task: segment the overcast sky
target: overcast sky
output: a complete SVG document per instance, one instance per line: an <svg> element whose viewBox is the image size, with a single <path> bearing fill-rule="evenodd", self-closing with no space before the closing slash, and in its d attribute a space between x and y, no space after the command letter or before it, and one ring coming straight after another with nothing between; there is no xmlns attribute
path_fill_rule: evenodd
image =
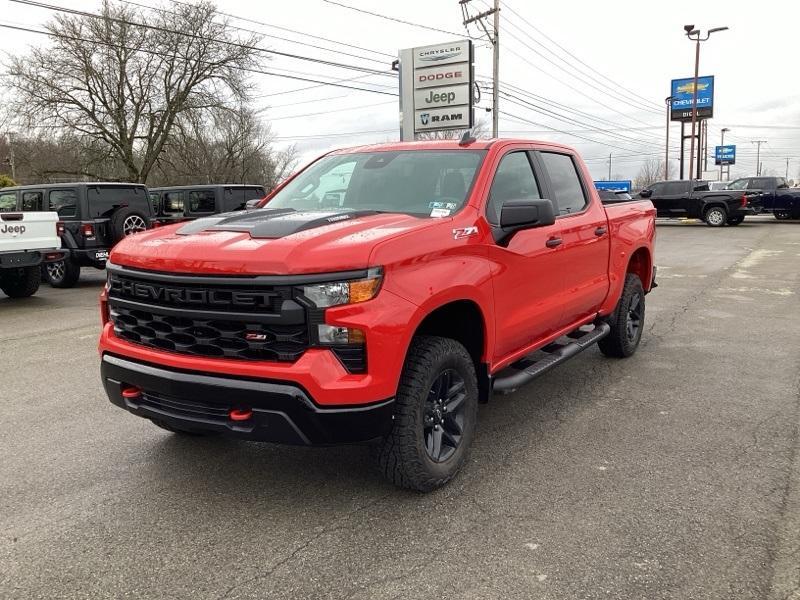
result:
<svg viewBox="0 0 800 600"><path fill-rule="evenodd" d="M645 158L663 156L665 128L664 98L669 95L670 79L693 75L694 46L683 34L683 24L691 23L702 29L727 25L731 30L715 34L701 48L701 74L716 76L715 114L710 123L709 147L719 143L720 128L730 127L725 143L737 144L737 162L732 175L753 175L756 167L754 139L768 140L761 153L764 169L784 175L788 156L790 178L800 176L800 70L796 51L800 25L800 4L781 0L668 3L629 1L583 2L539 2L512 0L502 2L500 82L542 97L537 105L579 122L567 122L503 100L500 135L559 141L579 148L596 178L608 177L608 154L612 153L612 175L633 179ZM264 1L227 0L218 3L221 11L251 20L231 20L234 25L263 32L262 47L378 70L387 69L398 49L450 41L464 35L458 0L407 0L400 2L340 0L336 2L449 32L436 32L358 12L320 0ZM275 76L257 75L257 105L271 125L278 144L296 143L304 161L330 148L398 139L398 104L395 96L324 86ZM345 84L396 93L398 79L265 54L264 71L327 81L358 78ZM39 27L54 15L52 11L0 0L0 23ZM48 43L43 37L2 29L3 51L22 53L28 45ZM491 76L491 52L485 42L477 41L476 73ZM50 0L52 4L97 11L98 1ZM677 158L679 124L671 127L672 157ZM136 0L140 4L170 8L170 1ZM311 38L288 30L348 43L357 48ZM485 9L485 0L471 0L472 13ZM491 115L481 110L477 117L490 125ZM491 100L485 93L480 106L490 106ZM481 32L472 26L470 33L477 38Z"/></svg>

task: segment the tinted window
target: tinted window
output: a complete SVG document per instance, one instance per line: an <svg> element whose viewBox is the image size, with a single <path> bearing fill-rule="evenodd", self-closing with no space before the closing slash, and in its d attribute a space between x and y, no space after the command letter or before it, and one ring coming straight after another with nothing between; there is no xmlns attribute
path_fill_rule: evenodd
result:
<svg viewBox="0 0 800 600"><path fill-rule="evenodd" d="M266 192L264 188L260 187L256 187L252 188L246 188L242 189L245 202L252 199L260 199L266 197Z"/></svg>
<svg viewBox="0 0 800 600"><path fill-rule="evenodd" d="M263 188L254 187L252 188L225 188L223 195L223 205L221 210L224 212L242 210L246 209L246 202L252 199L260 199L266 196Z"/></svg>
<svg viewBox="0 0 800 600"><path fill-rule="evenodd" d="M43 211L43 192L35 191L33 192L22 192L22 211Z"/></svg>
<svg viewBox="0 0 800 600"><path fill-rule="evenodd" d="M778 178L777 183L777 188L780 189L784 189L789 188L789 185L785 178Z"/></svg>
<svg viewBox="0 0 800 600"><path fill-rule="evenodd" d="M694 183L693 188L694 191L708 191L710 190L708 181L698 181Z"/></svg>
<svg viewBox="0 0 800 600"><path fill-rule="evenodd" d="M774 187L774 181L770 178L753 178L749 187L748 185L749 189L769 190Z"/></svg>
<svg viewBox="0 0 800 600"><path fill-rule="evenodd" d="M344 210L373 210L433 217L446 217L459 210L466 200L485 152L468 150L434 151L420 150L412 151L404 150L388 152L363 152L339 155L330 155L320 159L298 175L272 197L268 207L294 208L298 210L317 210L335 206Z"/></svg>
<svg viewBox="0 0 800 600"><path fill-rule="evenodd" d="M159 214L160 208L160 195L157 193L150 193L149 196L153 210L154 214Z"/></svg>
<svg viewBox="0 0 800 600"><path fill-rule="evenodd" d="M182 214L184 211L184 192L179 191L162 192L163 210L164 214Z"/></svg>
<svg viewBox="0 0 800 600"><path fill-rule="evenodd" d="M498 224L502 207L505 202L511 200L528 200L541 198L539 187L534 175L527 153L523 151L508 154L502 158L494 178L490 192L489 201L487 208L487 217L491 223Z"/></svg>
<svg viewBox="0 0 800 600"><path fill-rule="evenodd" d="M663 188L661 192L662 195L679 195L688 192L689 188L689 182L674 181L676 182L667 182L663 184Z"/></svg>
<svg viewBox="0 0 800 600"><path fill-rule="evenodd" d="M16 192L7 192L5 193L0 193L0 212L10 212L16 210Z"/></svg>
<svg viewBox="0 0 800 600"><path fill-rule="evenodd" d="M143 188L133 187L90 187L87 192L89 212L88 219L110 217L117 209L124 207L130 207L147 215L151 214L150 202Z"/></svg>
<svg viewBox="0 0 800 600"><path fill-rule="evenodd" d="M49 192L49 209L57 212L60 217L73 217L77 216L77 192L73 189L68 189L64 190L54 190Z"/></svg>
<svg viewBox="0 0 800 600"><path fill-rule="evenodd" d="M733 190L743 190L747 188L750 180L745 178L746 179L739 179L732 182L728 184L726 189ZM755 186L749 186L752 188Z"/></svg>
<svg viewBox="0 0 800 600"><path fill-rule="evenodd" d="M559 214L571 214L583 210L587 202L579 176L572 158L568 155L544 152L541 155L551 183L554 199L558 206Z"/></svg>
<svg viewBox="0 0 800 600"><path fill-rule="evenodd" d="M213 213L215 210L215 195L213 190L195 190L189 192L189 210L193 213Z"/></svg>

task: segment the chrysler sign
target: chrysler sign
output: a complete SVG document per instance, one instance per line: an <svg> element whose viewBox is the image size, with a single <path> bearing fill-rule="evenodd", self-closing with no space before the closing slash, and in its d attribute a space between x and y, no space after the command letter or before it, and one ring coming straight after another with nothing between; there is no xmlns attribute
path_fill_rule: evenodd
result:
<svg viewBox="0 0 800 600"><path fill-rule="evenodd" d="M453 129L467 129L473 126L473 48L470 39L448 43L402 50L400 54L401 122L401 140L413 140L416 133Z"/></svg>

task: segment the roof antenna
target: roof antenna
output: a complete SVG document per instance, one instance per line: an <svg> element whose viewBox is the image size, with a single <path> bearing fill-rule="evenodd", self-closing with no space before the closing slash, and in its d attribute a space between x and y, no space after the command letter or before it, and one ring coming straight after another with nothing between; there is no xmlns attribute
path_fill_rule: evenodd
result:
<svg viewBox="0 0 800 600"><path fill-rule="evenodd" d="M464 132L459 142L459 146L465 146L470 144L476 141L476 138L472 136L470 130L468 129L464 131Z"/></svg>

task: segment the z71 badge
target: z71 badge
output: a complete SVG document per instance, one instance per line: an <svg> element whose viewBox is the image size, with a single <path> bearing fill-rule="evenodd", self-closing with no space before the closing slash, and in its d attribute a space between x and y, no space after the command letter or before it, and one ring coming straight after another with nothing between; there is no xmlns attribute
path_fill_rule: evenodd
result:
<svg viewBox="0 0 800 600"><path fill-rule="evenodd" d="M466 238L477 234L478 230L477 226L470 226L472 227L461 228L457 228L452 230L453 234L453 238L456 240Z"/></svg>

